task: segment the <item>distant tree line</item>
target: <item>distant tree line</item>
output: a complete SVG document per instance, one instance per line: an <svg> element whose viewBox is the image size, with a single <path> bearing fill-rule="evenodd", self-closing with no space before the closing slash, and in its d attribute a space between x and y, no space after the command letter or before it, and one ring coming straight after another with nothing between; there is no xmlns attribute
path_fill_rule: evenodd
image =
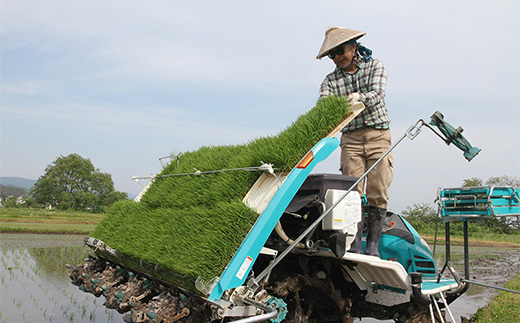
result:
<svg viewBox="0 0 520 323"><path fill-rule="evenodd" d="M77 154L71 154L67 156L60 156L51 164L46 167L44 175L40 177L31 189L28 196L23 196L22 200L14 198L20 195L21 191L2 187L2 205L5 207L42 207L55 208L61 210L73 210L97 213L105 212L107 208L117 201L128 198L127 193L116 191L110 174L101 172L99 169L95 168L90 160L84 158Z"/></svg>
<svg viewBox="0 0 520 323"><path fill-rule="evenodd" d="M28 190L22 187L20 187L9 185L4 185L0 184L0 197L4 199L8 197L16 197L25 196L28 194Z"/></svg>
<svg viewBox="0 0 520 323"><path fill-rule="evenodd" d="M25 207L24 203L20 203L23 201L30 198L26 195L28 195L28 190L24 188L10 185L4 185L0 184L0 205L4 207L16 207L21 205Z"/></svg>
<svg viewBox="0 0 520 323"><path fill-rule="evenodd" d="M442 225L438 213L438 207L427 203L422 203L409 206L401 213L405 216L407 221L416 229L420 231L429 228L434 228L436 224ZM477 230L482 226L496 233L510 233L520 231L520 216L504 216L479 220L478 223L474 221L469 223L471 229ZM520 178L508 176L500 176L498 177L491 177L486 181L476 178L465 179L460 187L489 187L493 186L519 188L520 186ZM452 230L457 231L459 228L462 233L462 225L459 223L453 223Z"/></svg>

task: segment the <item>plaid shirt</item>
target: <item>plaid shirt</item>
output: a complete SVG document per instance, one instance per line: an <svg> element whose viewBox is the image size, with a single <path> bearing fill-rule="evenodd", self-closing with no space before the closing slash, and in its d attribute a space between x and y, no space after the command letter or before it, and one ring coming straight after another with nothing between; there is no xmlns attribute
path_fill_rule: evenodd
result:
<svg viewBox="0 0 520 323"><path fill-rule="evenodd" d="M387 74L382 62L378 60L374 59L367 62L356 62L357 68L354 73L348 73L338 67L331 73L326 76L320 87L320 98L334 95L347 97L350 93L359 93L361 102L365 104L366 109L341 131L348 132L366 127L370 127L378 129L389 129L390 125L390 121L384 100L386 87Z"/></svg>

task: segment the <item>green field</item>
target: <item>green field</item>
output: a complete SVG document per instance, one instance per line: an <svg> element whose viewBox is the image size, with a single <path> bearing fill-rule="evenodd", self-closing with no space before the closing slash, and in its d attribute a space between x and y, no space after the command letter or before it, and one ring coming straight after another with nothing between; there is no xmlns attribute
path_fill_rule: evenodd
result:
<svg viewBox="0 0 520 323"><path fill-rule="evenodd" d="M99 214L70 211L58 211L41 209L23 208L0 208L0 232L38 232L47 233L90 234L104 217L104 214Z"/></svg>
<svg viewBox="0 0 520 323"><path fill-rule="evenodd" d="M468 240L470 245L479 245L486 246L493 245L516 246L520 246L520 234L499 234L492 232L481 233L476 234L469 231L469 236ZM451 244L458 245L463 245L463 234L459 232L451 234L450 239ZM419 234L426 240L429 245L433 245L435 238L435 232L425 232L419 231ZM437 244L444 244L445 240L444 230L437 233Z"/></svg>

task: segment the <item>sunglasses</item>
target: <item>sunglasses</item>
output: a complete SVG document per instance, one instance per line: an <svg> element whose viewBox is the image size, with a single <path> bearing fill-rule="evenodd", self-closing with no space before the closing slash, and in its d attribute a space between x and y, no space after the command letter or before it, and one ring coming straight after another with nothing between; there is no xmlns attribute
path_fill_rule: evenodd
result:
<svg viewBox="0 0 520 323"><path fill-rule="evenodd" d="M345 44L341 45L334 50L332 50L328 52L328 56L330 59L334 59L336 56L336 55L340 56L344 54L345 52L345 45L349 45L348 44Z"/></svg>

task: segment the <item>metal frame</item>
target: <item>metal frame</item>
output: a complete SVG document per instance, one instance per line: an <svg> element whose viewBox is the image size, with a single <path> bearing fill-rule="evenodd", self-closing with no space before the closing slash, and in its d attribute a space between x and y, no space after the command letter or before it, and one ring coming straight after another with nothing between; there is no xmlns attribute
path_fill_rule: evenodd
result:
<svg viewBox="0 0 520 323"><path fill-rule="evenodd" d="M470 280L469 259L469 238L468 221L476 219L485 219L493 217L506 216L515 216L520 215L520 189L516 189L511 187L469 187L465 188L449 188L440 190L438 203L439 207L439 215L445 223L445 253L446 261L442 269L438 275L438 282L447 268L459 285L459 288L450 294L453 298L465 292L469 288L469 284L475 284L498 289L502 288L483 284L476 282ZM463 221L463 226L464 278L460 278L451 265L450 222ZM492 194L497 191L498 196ZM498 205L493 205L495 201Z"/></svg>

